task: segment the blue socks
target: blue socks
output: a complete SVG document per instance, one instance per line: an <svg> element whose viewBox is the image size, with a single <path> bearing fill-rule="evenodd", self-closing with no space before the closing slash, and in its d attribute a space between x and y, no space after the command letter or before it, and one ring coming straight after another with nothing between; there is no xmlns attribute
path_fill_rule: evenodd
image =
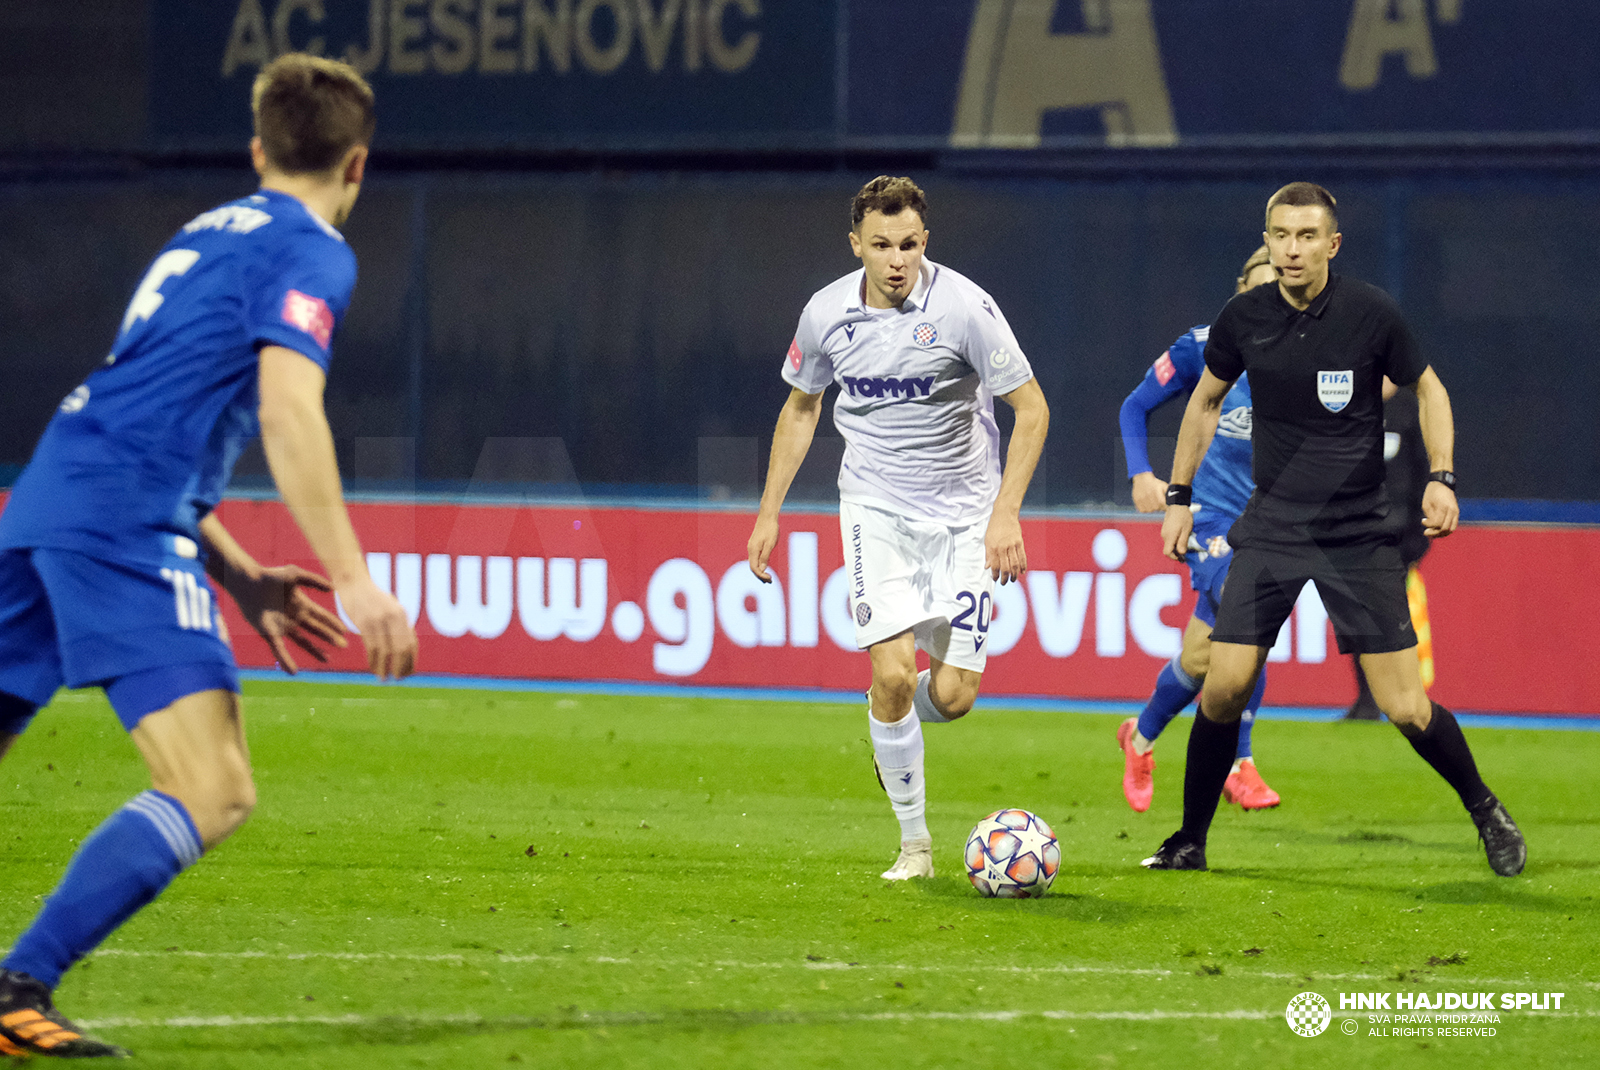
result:
<svg viewBox="0 0 1600 1070"><path fill-rule="evenodd" d="M1153 742L1176 716L1196 698L1202 686L1182 669L1179 656L1174 656L1159 674L1155 691L1139 715L1138 730L1144 738Z"/></svg>
<svg viewBox="0 0 1600 1070"><path fill-rule="evenodd" d="M1235 758L1236 761L1252 758L1251 735L1256 714L1263 700L1266 678L1266 671L1264 667L1258 676L1258 681L1242 715L1238 745Z"/></svg>
<svg viewBox="0 0 1600 1070"><path fill-rule="evenodd" d="M1183 670L1177 655L1159 673L1155 691L1138 717L1138 733L1148 740L1155 741L1170 722L1195 699L1201 689L1200 683ZM1266 671L1264 667L1259 675L1255 689L1242 715L1235 761L1252 757L1251 737L1255 715L1263 700L1266 678Z"/></svg>
<svg viewBox="0 0 1600 1070"><path fill-rule="evenodd" d="M31 927L21 935L2 964L5 969L26 973L54 990L65 970L95 948L122 923L157 896L182 870L199 858L203 850L200 835L183 805L170 796L152 789L137 796L106 820L82 845Z"/></svg>

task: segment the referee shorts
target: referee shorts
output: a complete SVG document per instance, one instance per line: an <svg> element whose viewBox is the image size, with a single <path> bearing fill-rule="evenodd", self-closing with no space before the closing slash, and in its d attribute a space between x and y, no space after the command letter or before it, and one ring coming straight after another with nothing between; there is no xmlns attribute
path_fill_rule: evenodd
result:
<svg viewBox="0 0 1600 1070"><path fill-rule="evenodd" d="M1330 546L1310 542L1235 546L1212 634L1212 641L1271 647L1306 581L1314 581L1334 629L1340 654L1378 654L1413 648L1418 644L1406 594L1407 569L1396 545L1380 536Z"/></svg>

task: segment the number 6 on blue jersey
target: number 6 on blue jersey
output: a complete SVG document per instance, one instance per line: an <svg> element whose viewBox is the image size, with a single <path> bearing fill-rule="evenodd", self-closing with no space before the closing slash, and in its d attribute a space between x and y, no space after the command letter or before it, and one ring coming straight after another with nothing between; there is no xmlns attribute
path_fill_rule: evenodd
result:
<svg viewBox="0 0 1600 1070"><path fill-rule="evenodd" d="M155 260L130 301L121 328L122 333L126 333L135 322L147 320L158 310L165 300L159 289L169 278L186 274L201 257L198 251L186 249L174 249L163 254Z"/></svg>

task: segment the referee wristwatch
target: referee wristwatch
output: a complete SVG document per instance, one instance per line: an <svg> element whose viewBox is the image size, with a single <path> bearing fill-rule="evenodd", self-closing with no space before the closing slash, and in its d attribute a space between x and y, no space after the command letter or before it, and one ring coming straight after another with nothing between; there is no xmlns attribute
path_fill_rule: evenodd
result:
<svg viewBox="0 0 1600 1070"><path fill-rule="evenodd" d="M1457 487L1457 482L1455 474L1449 470L1440 470L1430 472L1427 482L1438 482L1455 492Z"/></svg>

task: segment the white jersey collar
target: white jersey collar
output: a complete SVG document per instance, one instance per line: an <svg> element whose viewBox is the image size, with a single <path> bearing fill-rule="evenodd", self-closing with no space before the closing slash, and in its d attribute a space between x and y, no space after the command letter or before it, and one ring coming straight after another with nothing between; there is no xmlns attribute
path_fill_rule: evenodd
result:
<svg viewBox="0 0 1600 1070"><path fill-rule="evenodd" d="M927 296L936 279L940 269L939 265L924 258L919 269L919 278L912 291L905 300L904 305L925 312ZM858 270L848 277L852 284L847 288L843 307L845 312L863 312L868 311L863 295L866 277L864 268Z"/></svg>

